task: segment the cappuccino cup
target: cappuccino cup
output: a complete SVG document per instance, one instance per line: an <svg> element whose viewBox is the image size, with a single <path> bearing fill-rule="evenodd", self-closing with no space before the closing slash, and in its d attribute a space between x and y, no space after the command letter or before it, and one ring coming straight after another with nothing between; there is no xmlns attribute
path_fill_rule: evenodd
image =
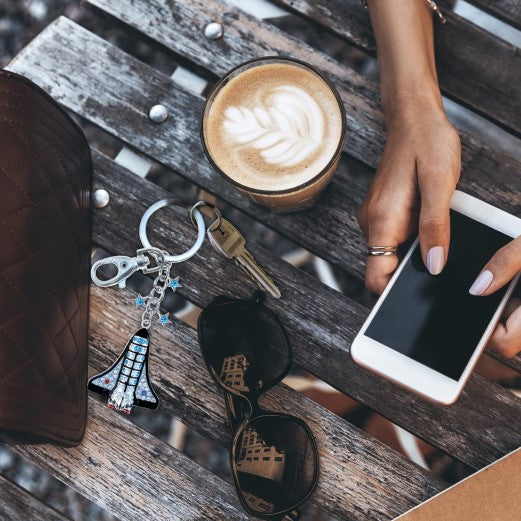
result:
<svg viewBox="0 0 521 521"><path fill-rule="evenodd" d="M306 63L290 58L266 57L252 60L238 66L226 74L211 91L204 106L201 127L201 140L207 157L216 170L254 201L279 212L295 211L313 206L333 176L341 155L346 128L344 107L336 89L322 74Z"/></svg>

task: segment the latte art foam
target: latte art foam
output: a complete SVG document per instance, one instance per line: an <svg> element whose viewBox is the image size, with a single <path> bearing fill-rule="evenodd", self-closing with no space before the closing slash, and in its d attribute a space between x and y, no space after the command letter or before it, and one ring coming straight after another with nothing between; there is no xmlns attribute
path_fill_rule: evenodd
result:
<svg viewBox="0 0 521 521"><path fill-rule="evenodd" d="M267 190L287 190L305 183L321 172L335 155L342 134L342 119L337 100L328 85L321 77L309 70L292 64L263 64L245 71L229 81L216 96L206 117L204 129L206 145L212 158L219 168L239 183L254 189Z"/></svg>
<svg viewBox="0 0 521 521"><path fill-rule="evenodd" d="M308 93L298 87L290 85L283 85L266 93L264 100L259 92L257 104L253 109L246 107L229 107L225 112L224 127L232 141L256 149L268 164L280 165L286 167L294 166L309 159L315 152L324 138L324 120L320 107Z"/></svg>

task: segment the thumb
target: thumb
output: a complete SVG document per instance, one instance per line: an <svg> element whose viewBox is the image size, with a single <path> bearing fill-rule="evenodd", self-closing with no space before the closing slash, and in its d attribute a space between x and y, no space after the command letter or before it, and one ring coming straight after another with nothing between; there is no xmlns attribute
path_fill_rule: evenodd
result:
<svg viewBox="0 0 521 521"><path fill-rule="evenodd" d="M514 278L521 270L521 236L499 250L486 265L474 282L469 290L470 294L484 296L492 294Z"/></svg>
<svg viewBox="0 0 521 521"><path fill-rule="evenodd" d="M515 308L507 318L505 322L498 324L489 342L489 347L503 356L511 358L517 355L521 349L521 303L515 298L510 301L511 306Z"/></svg>

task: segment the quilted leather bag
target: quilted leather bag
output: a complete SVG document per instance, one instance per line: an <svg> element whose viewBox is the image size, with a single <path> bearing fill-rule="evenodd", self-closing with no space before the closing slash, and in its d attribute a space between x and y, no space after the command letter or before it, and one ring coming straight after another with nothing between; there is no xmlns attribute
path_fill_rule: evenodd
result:
<svg viewBox="0 0 521 521"><path fill-rule="evenodd" d="M87 403L87 354L89 279L91 224L89 203L92 174L90 149L81 130L65 111L46 93L27 79L10 72L0 70L0 438L10 443L54 443L66 446L78 445L85 430Z"/></svg>

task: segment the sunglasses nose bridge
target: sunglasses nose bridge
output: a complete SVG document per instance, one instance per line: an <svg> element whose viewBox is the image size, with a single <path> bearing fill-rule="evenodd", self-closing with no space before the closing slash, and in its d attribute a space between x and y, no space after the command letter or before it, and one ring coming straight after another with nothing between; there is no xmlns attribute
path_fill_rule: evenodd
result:
<svg viewBox="0 0 521 521"><path fill-rule="evenodd" d="M251 421L257 417L262 415L266 413L267 412L263 409L262 409L259 403L259 398L262 393L260 392L256 392L258 393L252 393L252 394L249 398L249 402L251 406L251 414L249 419Z"/></svg>
<svg viewBox="0 0 521 521"><path fill-rule="evenodd" d="M250 399L243 395L227 392L225 392L225 403L230 424L234 438L240 434L249 421L254 417L253 413L254 407Z"/></svg>

